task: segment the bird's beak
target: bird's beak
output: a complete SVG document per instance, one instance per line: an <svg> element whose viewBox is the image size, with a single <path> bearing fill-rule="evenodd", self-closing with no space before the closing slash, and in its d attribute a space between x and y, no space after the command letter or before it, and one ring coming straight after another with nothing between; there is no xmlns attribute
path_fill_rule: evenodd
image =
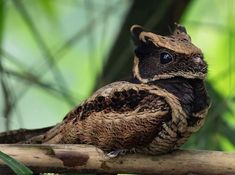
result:
<svg viewBox="0 0 235 175"><path fill-rule="evenodd" d="M194 63L195 63L199 65L205 64L204 63L204 62L201 57L197 56L193 58Z"/></svg>

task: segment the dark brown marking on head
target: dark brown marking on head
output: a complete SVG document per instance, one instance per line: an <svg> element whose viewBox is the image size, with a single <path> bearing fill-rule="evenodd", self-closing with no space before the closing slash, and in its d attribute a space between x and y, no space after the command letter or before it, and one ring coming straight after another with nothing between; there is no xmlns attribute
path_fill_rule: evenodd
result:
<svg viewBox="0 0 235 175"><path fill-rule="evenodd" d="M56 151L55 156L61 160L62 160L64 166L71 167L81 166L86 165L87 161L88 161L89 157L88 155L84 153L80 153L71 151L70 152L60 151L62 152L57 152Z"/></svg>

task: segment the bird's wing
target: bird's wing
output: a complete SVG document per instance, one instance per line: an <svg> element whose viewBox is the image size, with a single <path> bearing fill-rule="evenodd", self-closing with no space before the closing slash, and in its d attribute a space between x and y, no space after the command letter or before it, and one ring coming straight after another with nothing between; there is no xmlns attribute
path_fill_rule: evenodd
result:
<svg viewBox="0 0 235 175"><path fill-rule="evenodd" d="M85 143L95 145L105 150L125 148L125 149L133 147L133 145L142 146L152 141L153 139L161 129L163 123L171 120L171 108L167 101L166 93L162 90L155 88L157 87L143 84L135 84L124 81L120 81L107 85L99 90L87 100L68 114L64 121L70 126L70 130L65 130L66 136L61 139L61 142L66 143L70 142L71 140L78 141L81 143ZM71 139L71 137L75 138L74 133L78 135L79 139ZM76 129L71 129L75 126L76 124Z"/></svg>
<svg viewBox="0 0 235 175"><path fill-rule="evenodd" d="M94 145L104 150L108 151L118 149L130 149L134 147L140 147L149 144L158 134L161 131L164 124L169 121L179 122L178 116L182 116L178 111L182 111L180 104L176 97L165 90L152 85L131 83L124 81L120 81L108 85L100 89L84 102L73 110L69 112L63 121L44 135L32 139L27 143L64 143L69 144L82 143Z"/></svg>

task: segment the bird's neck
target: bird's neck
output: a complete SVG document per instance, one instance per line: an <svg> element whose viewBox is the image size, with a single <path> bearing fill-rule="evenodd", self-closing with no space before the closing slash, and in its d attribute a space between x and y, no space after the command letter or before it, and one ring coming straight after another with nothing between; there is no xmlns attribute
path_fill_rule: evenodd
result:
<svg viewBox="0 0 235 175"><path fill-rule="evenodd" d="M189 80L189 82L193 88L194 92L195 100L194 112L200 111L208 107L209 107L210 103L209 99L205 85L204 81L200 79L191 79L193 80Z"/></svg>
<svg viewBox="0 0 235 175"><path fill-rule="evenodd" d="M169 92L175 95L179 99L181 104L189 113L193 112L197 112L201 110L202 110L209 105L207 93L205 88L204 81L199 79L188 79L180 77L174 77L174 78L158 80L151 83L153 84L167 90Z"/></svg>

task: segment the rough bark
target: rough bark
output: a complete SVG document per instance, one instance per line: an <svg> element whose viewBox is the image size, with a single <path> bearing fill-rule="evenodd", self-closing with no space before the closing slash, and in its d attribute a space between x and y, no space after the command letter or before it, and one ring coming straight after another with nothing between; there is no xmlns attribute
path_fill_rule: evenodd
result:
<svg viewBox="0 0 235 175"><path fill-rule="evenodd" d="M34 173L47 172L54 172L58 173L71 172L82 172L105 173L134 173L143 174L180 175L191 174L208 175L235 174L235 153L228 153L216 151L180 150L166 155L156 156L133 154L122 156L115 158L108 158L102 151L95 147L86 145L12 145L0 145L0 151L1 151L9 155L28 166ZM0 160L0 174L9 174L13 172Z"/></svg>

